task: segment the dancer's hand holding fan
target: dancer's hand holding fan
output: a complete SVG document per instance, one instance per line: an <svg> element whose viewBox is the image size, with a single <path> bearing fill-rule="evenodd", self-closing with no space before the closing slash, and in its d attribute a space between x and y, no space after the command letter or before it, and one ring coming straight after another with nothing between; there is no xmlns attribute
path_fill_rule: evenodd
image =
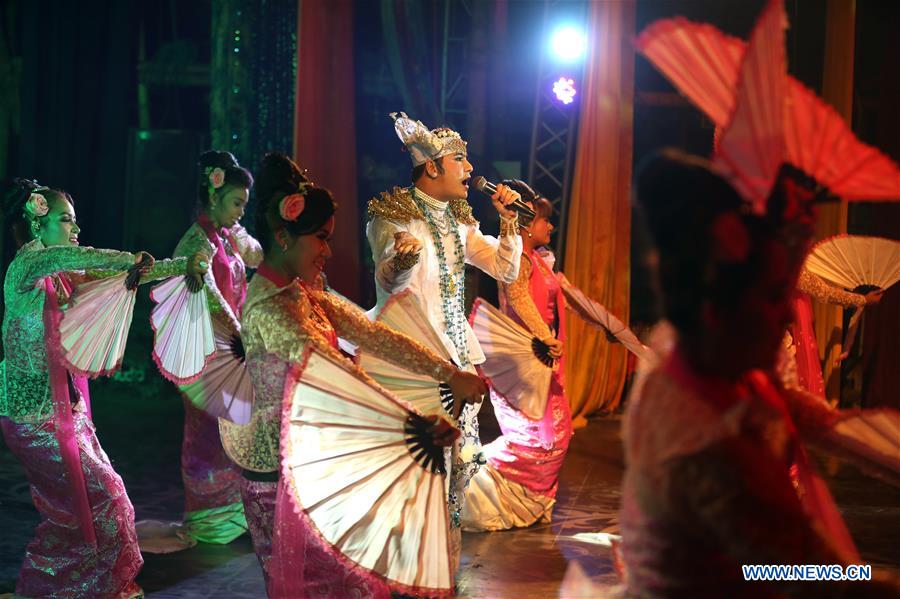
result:
<svg viewBox="0 0 900 599"><path fill-rule="evenodd" d="M295 509L288 512L293 517L308 519L322 540L345 562L384 579L395 592L420 596L452 596L454 583L449 552L449 525L445 499L443 446L452 442L458 432L436 417L428 418L359 375L352 366L310 348L301 367L287 378L282 419L282 478ZM281 572L302 576L302 564L280 564Z"/></svg>
<svg viewBox="0 0 900 599"><path fill-rule="evenodd" d="M900 168L876 149L859 142L839 114L787 74L783 64L782 1L770 0L748 45L709 26L677 18L655 22L638 37L637 48L724 131L713 161L725 170L747 200L764 209L765 186L741 185L757 177L768 178L777 155L779 137L783 146L783 160L799 168L830 192L848 200L900 200ZM899 243L885 239L838 235L818 243L807 258L806 267L815 275L849 290L886 289L900 278ZM886 409L845 413L819 426L831 442L895 474L900 470L900 411ZM783 105L773 105L775 91L783 94ZM851 322L849 338L858 322L859 310ZM779 112L782 126L776 131ZM737 134L728 131L738 124ZM732 144L723 143L730 135Z"/></svg>
<svg viewBox="0 0 900 599"><path fill-rule="evenodd" d="M805 266L812 274L844 289L869 295L884 291L900 280L900 242L878 237L847 235L839 235L824 239L814 246L807 257ZM846 351L839 357L845 360L852 348L863 310L860 308L854 312L849 324L844 345Z"/></svg>
<svg viewBox="0 0 900 599"><path fill-rule="evenodd" d="M60 340L63 350L63 358L70 371L93 378L110 375L120 368L133 315L136 292L141 277L154 263L153 257L143 251L136 255L136 263L125 272L109 277L88 280L76 285L68 306L63 313L60 328Z"/></svg>
<svg viewBox="0 0 900 599"><path fill-rule="evenodd" d="M437 382L431 377L414 373L395 365L368 352L358 352L360 366L377 382L402 400L411 404L424 414L458 417L462 405L462 401L455 401L449 385ZM375 320L415 339L443 359L453 361L417 300L408 290L390 297Z"/></svg>
<svg viewBox="0 0 900 599"><path fill-rule="evenodd" d="M163 376L176 383L195 406L216 418L224 418L238 424L249 422L254 393L244 362L244 353L239 322L226 301L216 292L211 273L205 272L202 278L211 298L195 285L198 277L189 276L175 277L152 289L151 298L157 304L150 315L154 330L154 358ZM215 301L219 307L219 314L213 319L209 309L209 301Z"/></svg>
<svg viewBox="0 0 900 599"><path fill-rule="evenodd" d="M851 291L860 288L885 290L900 280L900 242L893 240L877 237L849 235L839 235L824 239L813 246L805 265L812 273L831 283Z"/></svg>
<svg viewBox="0 0 900 599"><path fill-rule="evenodd" d="M546 410L552 373L556 363L551 355L549 346L511 319L479 297L474 303L470 317L470 323L487 359L478 368L490 381L491 386L511 405L531 419L540 419Z"/></svg>
<svg viewBox="0 0 900 599"><path fill-rule="evenodd" d="M150 296L155 305L151 312L151 323L154 333L153 357L163 376L177 384L185 385L195 381L212 358L216 350L211 317L206 295L193 277L182 275L170 279L154 287Z"/></svg>

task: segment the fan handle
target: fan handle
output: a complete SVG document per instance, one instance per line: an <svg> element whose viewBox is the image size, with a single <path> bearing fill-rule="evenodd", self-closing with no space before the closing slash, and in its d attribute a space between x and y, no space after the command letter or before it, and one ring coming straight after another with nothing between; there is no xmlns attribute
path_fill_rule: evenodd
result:
<svg viewBox="0 0 900 599"><path fill-rule="evenodd" d="M537 359L547 367L552 368L555 361L550 354L550 347L545 343L536 337L532 338L532 350Z"/></svg>
<svg viewBox="0 0 900 599"><path fill-rule="evenodd" d="M406 445L408 450L415 460L423 468L433 473L447 475L444 459L444 448L436 443L434 437L429 431L432 426L431 422L425 418L413 412L409 412L404 428Z"/></svg>
<svg viewBox="0 0 900 599"><path fill-rule="evenodd" d="M133 291L139 286L141 277L141 269L149 267L151 264L152 258L145 254L143 259L139 263L135 264L128 268L125 283L126 290Z"/></svg>

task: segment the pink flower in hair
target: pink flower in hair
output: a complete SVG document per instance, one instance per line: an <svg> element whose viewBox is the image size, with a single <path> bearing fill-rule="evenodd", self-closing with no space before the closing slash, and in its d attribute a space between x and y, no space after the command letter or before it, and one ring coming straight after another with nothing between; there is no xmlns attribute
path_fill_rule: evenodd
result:
<svg viewBox="0 0 900 599"><path fill-rule="evenodd" d="M292 222L297 220L305 208L305 196L300 193L296 193L284 197L279 204L279 212L280 216L283 220Z"/></svg>
<svg viewBox="0 0 900 599"><path fill-rule="evenodd" d="M42 194L36 193L31 193L25 205L25 209L28 214L33 217L41 217L46 215L49 211L49 207L46 199Z"/></svg>
<svg viewBox="0 0 900 599"><path fill-rule="evenodd" d="M225 173L222 168L216 167L209 174L209 181L213 189L219 189L224 185L225 181Z"/></svg>

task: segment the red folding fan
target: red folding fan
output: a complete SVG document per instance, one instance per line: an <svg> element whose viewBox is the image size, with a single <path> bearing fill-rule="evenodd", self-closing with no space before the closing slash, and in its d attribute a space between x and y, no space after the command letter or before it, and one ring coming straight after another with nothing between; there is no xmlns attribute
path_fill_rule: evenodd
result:
<svg viewBox="0 0 900 599"><path fill-rule="evenodd" d="M784 156L783 114L786 65L784 43L784 29L786 21L781 0L771 0L756 23L742 61L737 84L736 100L728 124L721 133L713 160L714 165L727 173L733 185L751 204L756 213L764 214L768 198Z"/></svg>
<svg viewBox="0 0 900 599"><path fill-rule="evenodd" d="M803 170L836 195L848 200L900 200L900 167L876 149L859 141L838 113L795 79L785 75L784 95L784 160ZM665 76L719 127L728 127L736 101L739 72L748 45L743 40L727 35L710 25L693 23L683 18L661 20L649 26L637 39L636 46ZM773 4L780 1L775 0L766 8L767 13Z"/></svg>

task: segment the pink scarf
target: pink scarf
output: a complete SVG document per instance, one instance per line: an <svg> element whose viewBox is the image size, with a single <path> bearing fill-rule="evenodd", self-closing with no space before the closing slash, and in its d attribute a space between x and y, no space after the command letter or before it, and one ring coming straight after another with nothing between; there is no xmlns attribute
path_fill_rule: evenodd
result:
<svg viewBox="0 0 900 599"><path fill-rule="evenodd" d="M216 246L216 251L212 258L212 272L217 286L223 297L237 316L240 316L245 297L245 289L239 297L235 297L234 283L231 265L231 261L224 247L223 238L227 238L234 248L236 246L229 230L225 228L216 229L211 219L206 214L202 214L197 218L197 223L206 234L208 239Z"/></svg>
<svg viewBox="0 0 900 599"><path fill-rule="evenodd" d="M560 286L552 270L537 251L533 250L525 254L531 262L532 270L529 282L529 291L537 310L548 326L553 327L554 323L554 316L551 312L549 299L552 292L555 296L556 321L558 325L557 338L560 342L565 343L566 323L565 299ZM550 393L560 395L564 394L565 380L565 354L558 360L551 384ZM545 417L540 420L539 426L541 442L548 447L552 445L556 436L553 419Z"/></svg>
<svg viewBox="0 0 900 599"><path fill-rule="evenodd" d="M552 270L537 251L532 250L527 255L532 265L532 272L529 283L531 295L538 310L549 326L553 326L553 320L546 320L551 317L548 304L551 290L555 287L556 308L558 324L557 337L560 342L565 342L566 321L565 298ZM560 370L562 370L562 362L560 362Z"/></svg>
<svg viewBox="0 0 900 599"><path fill-rule="evenodd" d="M75 432L67 377L68 373L64 366L59 337L61 316L55 286L50 276L44 278L45 301L43 315L51 396L53 401L57 440L69 483L69 492L75 504L75 513L86 542L96 547L97 543L88 496L80 459L80 453ZM86 389L85 380L77 381L73 383L77 385L84 395ZM64 279L61 284L65 286Z"/></svg>

